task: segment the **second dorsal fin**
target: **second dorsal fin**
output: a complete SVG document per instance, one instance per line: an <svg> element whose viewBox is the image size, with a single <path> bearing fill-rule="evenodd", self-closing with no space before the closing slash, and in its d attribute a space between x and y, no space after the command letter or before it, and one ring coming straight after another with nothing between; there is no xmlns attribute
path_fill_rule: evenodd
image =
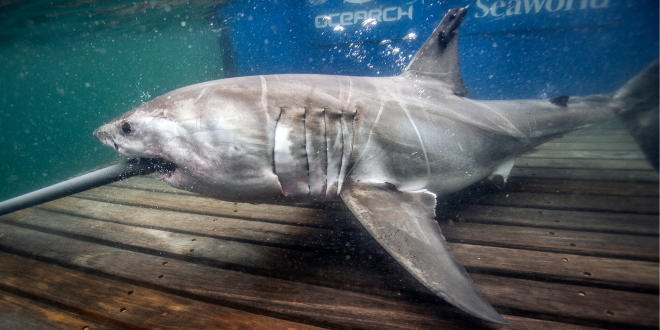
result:
<svg viewBox="0 0 660 330"><path fill-rule="evenodd" d="M456 95L465 96L467 92L460 74L460 68L458 52L458 29L464 18L467 12L467 8L454 8L448 12L429 38L417 52L402 75L421 75L433 77L447 84L448 86Z"/></svg>

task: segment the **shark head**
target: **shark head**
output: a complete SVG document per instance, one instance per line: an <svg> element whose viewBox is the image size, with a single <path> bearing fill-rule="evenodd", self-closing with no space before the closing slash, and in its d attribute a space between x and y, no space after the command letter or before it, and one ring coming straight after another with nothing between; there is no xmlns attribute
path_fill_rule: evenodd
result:
<svg viewBox="0 0 660 330"><path fill-rule="evenodd" d="M95 130L93 134L95 138L105 145L112 148L118 152L123 156L129 158L164 158L163 147L162 141L166 138L164 128L170 126L172 129L171 121L164 117L154 117L149 115L147 109L151 108L151 104L147 103L117 118Z"/></svg>
<svg viewBox="0 0 660 330"><path fill-rule="evenodd" d="M163 181L175 187L229 200L259 198L269 195L279 196L281 190L277 178L273 173L272 152L269 123L244 104L231 102L231 91L217 86L211 88L204 84L199 84L173 91L144 104L98 128L94 133L95 138L128 159L145 158L158 159L171 164L160 176ZM227 94L222 103L213 103L221 93Z"/></svg>

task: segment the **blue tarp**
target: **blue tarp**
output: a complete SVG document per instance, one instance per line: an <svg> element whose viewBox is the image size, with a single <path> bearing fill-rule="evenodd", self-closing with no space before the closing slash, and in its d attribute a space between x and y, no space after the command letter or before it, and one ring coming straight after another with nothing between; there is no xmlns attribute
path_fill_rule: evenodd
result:
<svg viewBox="0 0 660 330"><path fill-rule="evenodd" d="M564 94L581 95L613 91L658 56L658 0L478 0L471 5L461 28L459 48L462 73L470 97L491 99L551 97ZM283 73L309 73L378 76L386 76L399 74L449 9L466 5L471 1L385 0L318 0L262 1L244 0L232 2L218 11L221 23L230 38L236 75L247 75Z"/></svg>

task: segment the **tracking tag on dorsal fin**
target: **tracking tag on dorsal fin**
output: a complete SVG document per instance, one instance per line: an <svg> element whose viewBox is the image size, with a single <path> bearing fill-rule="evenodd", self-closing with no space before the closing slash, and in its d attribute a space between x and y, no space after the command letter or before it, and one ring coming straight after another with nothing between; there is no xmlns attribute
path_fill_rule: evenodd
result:
<svg viewBox="0 0 660 330"><path fill-rule="evenodd" d="M456 95L465 96L467 92L460 74L460 68L458 52L458 29L467 12L467 8L454 8L449 11L432 34L415 55L402 75L412 75L416 76L421 75L433 77L446 83L449 87Z"/></svg>

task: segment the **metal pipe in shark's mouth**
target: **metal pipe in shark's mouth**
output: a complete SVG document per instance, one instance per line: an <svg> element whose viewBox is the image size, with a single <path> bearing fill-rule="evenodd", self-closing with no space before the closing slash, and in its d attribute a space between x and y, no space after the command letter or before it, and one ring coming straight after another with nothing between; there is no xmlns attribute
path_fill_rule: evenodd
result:
<svg viewBox="0 0 660 330"><path fill-rule="evenodd" d="M3 215L70 195L138 175L146 175L158 171L168 172L174 170L175 165L158 159L137 158L103 168L39 190L4 201L0 203L0 215Z"/></svg>

